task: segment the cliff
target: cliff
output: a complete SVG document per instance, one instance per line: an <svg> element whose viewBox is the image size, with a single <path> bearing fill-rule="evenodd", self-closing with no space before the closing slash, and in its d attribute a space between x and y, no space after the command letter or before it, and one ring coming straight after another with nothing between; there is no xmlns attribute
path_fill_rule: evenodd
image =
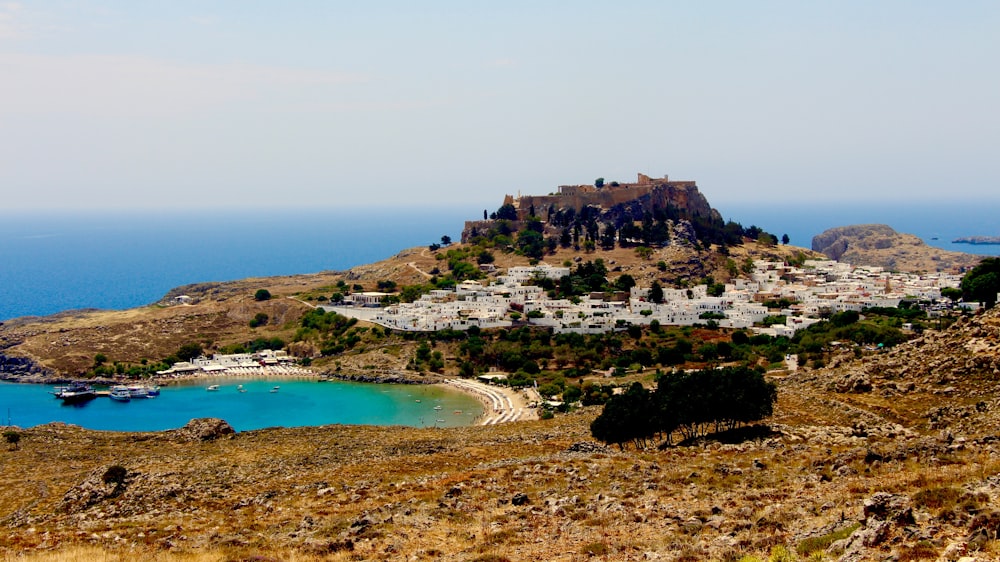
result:
<svg viewBox="0 0 1000 562"><path fill-rule="evenodd" d="M943 250L928 245L915 235L899 233L885 224L865 224L831 228L814 237L812 241L812 249L822 253L831 259L847 262L853 265L882 267L888 270L912 272L943 272L960 273L972 267L979 262L981 256Z"/></svg>
<svg viewBox="0 0 1000 562"><path fill-rule="evenodd" d="M721 214L711 206L694 181L672 181L668 177L654 178L639 173L636 183L622 183L614 182L599 187L591 185L571 185L559 186L557 193L546 195L534 195L506 196L504 202L514 207L518 221L523 221L533 214L547 223L552 215L570 210L577 215L585 208L597 209L597 216L601 221L620 225L625 222L640 221L647 215L663 213L672 219L706 219L712 222L723 221ZM492 221L467 221L462 236L463 242L468 241L473 231L484 231L490 228Z"/></svg>

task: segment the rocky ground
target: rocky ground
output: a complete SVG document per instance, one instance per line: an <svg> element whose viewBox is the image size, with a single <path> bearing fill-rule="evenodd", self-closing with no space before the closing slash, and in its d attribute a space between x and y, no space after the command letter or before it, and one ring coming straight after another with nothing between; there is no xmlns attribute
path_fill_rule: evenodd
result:
<svg viewBox="0 0 1000 562"><path fill-rule="evenodd" d="M592 441L587 427L598 411L593 407L549 420L457 429L417 429L330 426L233 433L222 420L200 420L179 431L133 434L91 431L57 424L22 430L20 443L0 455L0 547L9 554L43 555L85 548L124 560L148 557L218 560L737 560L752 553L764 558L778 546L809 560L1000 560L1000 443L1000 395L996 386L1000 314L993 312L959 322L941 334L931 332L894 350L857 358L848 353L823 370L802 369L779 379L779 404L767 435L738 445L712 441L658 450L618 450Z"/></svg>

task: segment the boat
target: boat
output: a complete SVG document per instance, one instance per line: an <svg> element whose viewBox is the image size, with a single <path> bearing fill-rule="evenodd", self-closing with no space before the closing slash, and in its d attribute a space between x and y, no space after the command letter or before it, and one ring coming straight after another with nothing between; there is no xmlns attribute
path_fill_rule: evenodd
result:
<svg viewBox="0 0 1000 562"><path fill-rule="evenodd" d="M123 402L127 402L131 400L132 394L129 388L125 386L112 386L109 390L109 398L116 401Z"/></svg>
<svg viewBox="0 0 1000 562"><path fill-rule="evenodd" d="M432 408L435 410L441 410L444 408L440 405L437 405Z"/></svg>
<svg viewBox="0 0 1000 562"><path fill-rule="evenodd" d="M127 388L130 393L132 399L140 399L151 398L159 395L159 387L149 387L142 385L132 385Z"/></svg>
<svg viewBox="0 0 1000 562"><path fill-rule="evenodd" d="M280 387L281 386L274 386L270 391L271 393L275 393L279 391Z"/></svg>
<svg viewBox="0 0 1000 562"><path fill-rule="evenodd" d="M82 383L74 383L69 385L56 396L62 400L64 404L73 404L84 403L97 397L96 391L89 385Z"/></svg>
<svg viewBox="0 0 1000 562"><path fill-rule="evenodd" d="M247 391L241 383L237 388L238 392L243 393L247 392Z"/></svg>
<svg viewBox="0 0 1000 562"><path fill-rule="evenodd" d="M219 385L215 384L209 386L205 389L208 391L218 391L220 387Z"/></svg>

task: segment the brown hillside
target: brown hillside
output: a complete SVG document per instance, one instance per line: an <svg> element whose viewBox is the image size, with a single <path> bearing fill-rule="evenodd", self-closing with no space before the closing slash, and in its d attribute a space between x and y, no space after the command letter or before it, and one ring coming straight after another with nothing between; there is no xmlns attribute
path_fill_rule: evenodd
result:
<svg viewBox="0 0 1000 562"><path fill-rule="evenodd" d="M813 238L812 249L832 259L857 265L882 267L890 271L919 272L940 272L959 273L976 265L982 256L942 250L928 245L916 236L897 232L887 225L870 224L838 227L827 230Z"/></svg>
<svg viewBox="0 0 1000 562"><path fill-rule="evenodd" d="M0 326L0 356L26 358L53 376L76 376L91 367L97 354L105 354L111 362L138 363L142 360L158 361L174 353L185 343L201 343L209 354L225 346L261 338L280 337L290 342L300 316L318 302L315 298L336 292L335 282L343 279L350 287L357 283L367 290L376 290L378 281L393 280L400 286L427 282L435 268L447 272L447 263L427 248L412 248L383 261L353 268L347 271L265 278L254 278L231 282L194 284L171 290L159 304L122 311L86 311L68 312L48 317L15 319ZM709 274L719 281L729 280L728 260L741 264L747 257L782 260L794 258L799 251L812 256L809 251L789 246L766 246L751 242L744 246L729 248L729 256L683 247L670 247L657 250L646 259L639 257L634 249L597 250L588 255L561 248L545 260L556 265L568 261L603 259L608 265L611 280L622 274L631 274L641 286L647 286L657 279L668 285L680 280L697 282ZM496 264L500 271L511 266L528 264L527 257L496 251ZM267 325L254 329L249 328L249 322L257 313L266 313L270 319ZM263 288L273 294L272 300L258 302L254 298L255 291ZM189 296L190 304L176 304L175 296ZM667 265L662 272L656 265L661 260Z"/></svg>
<svg viewBox="0 0 1000 562"><path fill-rule="evenodd" d="M587 426L598 410L591 408L545 421L453 429L330 427L261 430L227 435L219 424L202 422L182 431L135 434L89 431L57 424L24 430L16 449L3 451L0 548L41 560L52 556L130 560L534 560L737 560L746 554L767 554L776 544L805 553L818 549L809 560L958 560L996 560L1000 555L996 534L1000 520L1000 461L996 432L1000 424L1000 397L996 376L1000 314L993 311L881 354L839 360L838 365L818 371L798 371L780 379L778 408L772 422L775 435L735 446L713 443L643 451L611 449L591 441ZM104 483L104 475L116 464L127 469L123 484Z"/></svg>

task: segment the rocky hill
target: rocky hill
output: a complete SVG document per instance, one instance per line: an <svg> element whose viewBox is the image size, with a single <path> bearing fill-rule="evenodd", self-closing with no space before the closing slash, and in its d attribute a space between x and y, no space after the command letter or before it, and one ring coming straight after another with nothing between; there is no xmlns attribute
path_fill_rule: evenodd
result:
<svg viewBox="0 0 1000 562"><path fill-rule="evenodd" d="M981 256L943 250L928 245L915 235L899 233L887 225L879 224L865 224L830 228L812 239L812 249L823 254L832 259L858 265L882 267L892 271L919 272L950 272L957 273L971 268L980 260Z"/></svg>

